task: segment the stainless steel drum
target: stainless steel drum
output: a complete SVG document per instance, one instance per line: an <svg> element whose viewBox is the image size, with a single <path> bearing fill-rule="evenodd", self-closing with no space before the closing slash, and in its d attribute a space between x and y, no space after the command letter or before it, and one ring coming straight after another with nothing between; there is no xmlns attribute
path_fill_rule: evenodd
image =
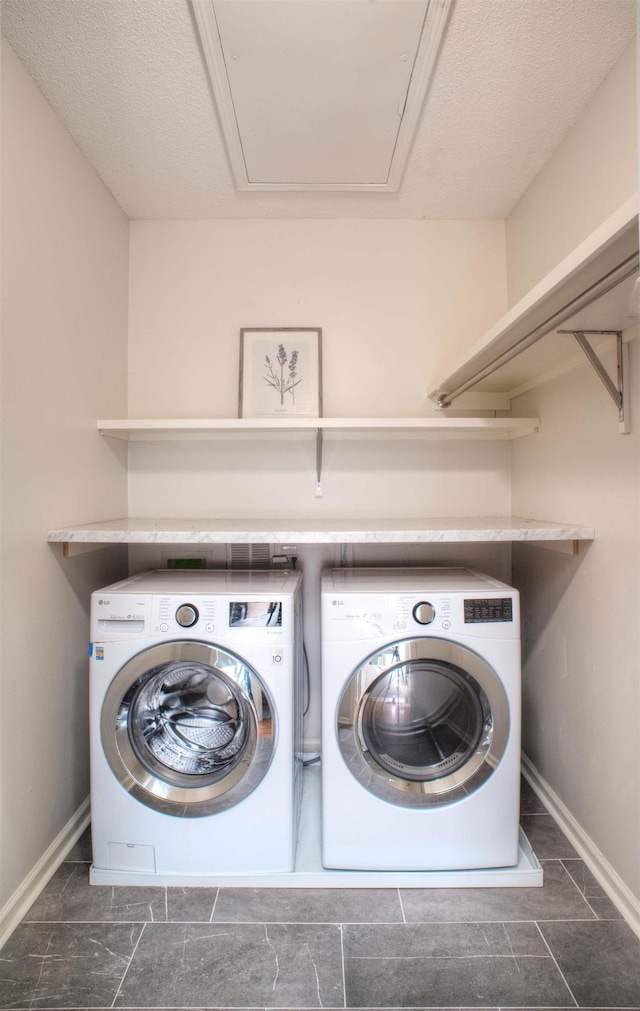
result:
<svg viewBox="0 0 640 1011"><path fill-rule="evenodd" d="M267 690L255 671L234 654L203 642L181 641L160 644L138 654L120 669L106 693L101 720L101 737L108 763L122 785L141 802L154 809L184 817L207 815L234 805L254 790L268 769L274 746L274 708Z"/></svg>

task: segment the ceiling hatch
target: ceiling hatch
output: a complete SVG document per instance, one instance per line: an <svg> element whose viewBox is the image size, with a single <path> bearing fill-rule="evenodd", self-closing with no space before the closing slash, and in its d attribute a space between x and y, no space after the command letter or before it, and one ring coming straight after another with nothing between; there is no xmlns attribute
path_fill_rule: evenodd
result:
<svg viewBox="0 0 640 1011"><path fill-rule="evenodd" d="M452 0L192 0L192 6L238 190L342 190L393 191L398 189L441 42Z"/></svg>

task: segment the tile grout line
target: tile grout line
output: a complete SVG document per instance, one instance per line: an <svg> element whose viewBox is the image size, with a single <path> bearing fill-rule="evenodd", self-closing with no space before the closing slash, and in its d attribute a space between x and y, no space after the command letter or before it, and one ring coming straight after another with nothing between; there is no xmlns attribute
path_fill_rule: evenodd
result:
<svg viewBox="0 0 640 1011"><path fill-rule="evenodd" d="M37 980L33 989L33 993L29 1002L29 1008L32 1010L37 999L37 994L44 969L45 962L47 958L49 948L51 947L52 939L50 936L47 946L47 950L42 957Z"/></svg>
<svg viewBox="0 0 640 1011"><path fill-rule="evenodd" d="M407 923L406 916L402 899L401 890L398 886L397 890L403 921L401 921L405 924Z"/></svg>
<svg viewBox="0 0 640 1011"><path fill-rule="evenodd" d="M342 974L343 996L343 1008L347 1009L346 980L345 958L344 953L344 928L345 924L341 923L339 925L341 944L341 954Z"/></svg>
<svg viewBox="0 0 640 1011"><path fill-rule="evenodd" d="M560 862L576 889L593 914L595 921L601 921L599 916L584 892L580 888L577 882L566 865L564 860L575 858L561 858ZM585 870L589 870L586 866L582 861Z"/></svg>
<svg viewBox="0 0 640 1011"><path fill-rule="evenodd" d="M216 890L216 895L213 904L209 920L209 924L214 922L214 917L217 904L220 894L221 890L219 886Z"/></svg>
<svg viewBox="0 0 640 1011"><path fill-rule="evenodd" d="M569 985L565 976L561 969L559 964L548 942L540 928L539 921L533 921L537 930L553 961L567 989L569 994L573 1000L576 1008L580 1006L570 986Z"/></svg>
<svg viewBox="0 0 640 1011"><path fill-rule="evenodd" d="M124 981L133 961L147 924L143 922L143 925L135 945L121 979L116 990L111 1006L112 1010L116 1006L116 1002L121 993L122 988ZM130 921L131 928L133 929L135 923Z"/></svg>
<svg viewBox="0 0 640 1011"><path fill-rule="evenodd" d="M33 920L23 921L27 925L51 925L55 924L76 925L113 925L138 924L142 926L149 924L156 926L167 927L183 925L203 925L212 924L239 927L253 925L261 926L265 924L272 926L282 925L299 926L336 926L336 920L226 920L216 921L210 920L179 919L166 921L149 919L132 920L126 919L103 919L83 920L79 919L59 920ZM401 920L344 921L345 926L391 927L400 925L415 926L419 925L438 926L469 924L493 924L508 923L512 924L533 923L617 923L626 924L624 918L607 919L586 917L556 917L540 916L534 919L523 917L508 919L501 917L488 919L474 918L470 920L465 919ZM629 1011L640 1011L634 1007Z"/></svg>

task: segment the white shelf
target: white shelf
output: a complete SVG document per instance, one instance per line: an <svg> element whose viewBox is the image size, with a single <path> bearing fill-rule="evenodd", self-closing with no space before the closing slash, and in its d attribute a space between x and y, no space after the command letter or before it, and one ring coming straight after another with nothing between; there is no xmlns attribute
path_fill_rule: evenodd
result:
<svg viewBox="0 0 640 1011"><path fill-rule="evenodd" d="M332 432L358 432L370 435L377 433L415 433L423 437L472 439L509 440L538 432L540 422L538 418L444 417L439 415L434 417L385 418L301 418L295 417L246 419L230 418L196 419L120 419L98 420L97 427L102 436L134 441L230 437L235 433L248 432L272 437L285 432L309 432L314 434Z"/></svg>
<svg viewBox="0 0 640 1011"><path fill-rule="evenodd" d="M638 322L630 307L630 299L638 272L638 199L636 194L613 214L491 328L452 368L429 395L434 402L462 388L488 393L501 393L513 397L540 382L584 363L586 359L571 335L558 333L558 329L628 331ZM482 374L504 358L510 359L487 375Z"/></svg>
<svg viewBox="0 0 640 1011"><path fill-rule="evenodd" d="M525 542L576 553L580 542L591 542L595 536L593 528L513 517L463 518L320 520L300 519L160 519L124 518L47 531L47 541L65 544L65 554L72 554L72 546L101 546L119 544L188 544L267 543L271 544L384 543L422 543Z"/></svg>

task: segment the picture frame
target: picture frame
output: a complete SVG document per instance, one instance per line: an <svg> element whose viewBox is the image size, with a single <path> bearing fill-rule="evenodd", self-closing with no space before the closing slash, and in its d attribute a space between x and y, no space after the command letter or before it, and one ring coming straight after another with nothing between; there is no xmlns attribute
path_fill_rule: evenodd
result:
<svg viewBox="0 0 640 1011"><path fill-rule="evenodd" d="M299 328L266 327L262 328L241 328L240 333L239 418L298 417L322 417L322 328L303 327Z"/></svg>

